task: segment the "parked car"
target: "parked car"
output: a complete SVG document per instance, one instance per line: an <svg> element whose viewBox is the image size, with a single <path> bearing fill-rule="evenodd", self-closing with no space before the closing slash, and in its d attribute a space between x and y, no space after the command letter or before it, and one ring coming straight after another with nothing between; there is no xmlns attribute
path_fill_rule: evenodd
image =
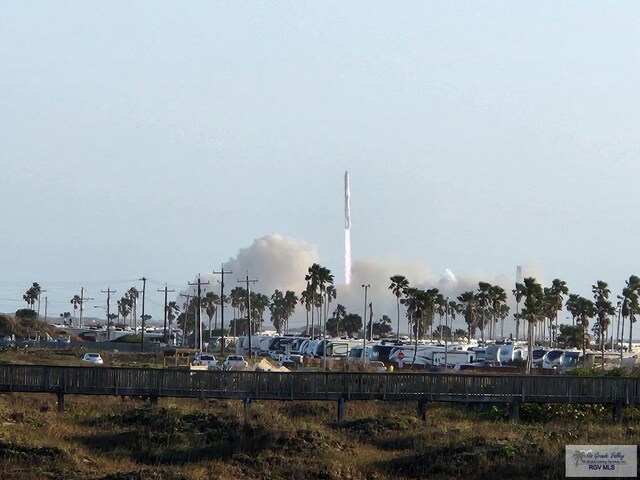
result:
<svg viewBox="0 0 640 480"><path fill-rule="evenodd" d="M81 360L83 362L91 363L96 364L103 364L104 362L100 354L98 353L86 353Z"/></svg>
<svg viewBox="0 0 640 480"><path fill-rule="evenodd" d="M224 370L241 369L248 367L248 362L244 360L244 357L239 355L229 355L223 363Z"/></svg>
<svg viewBox="0 0 640 480"><path fill-rule="evenodd" d="M193 365L206 366L210 368L217 368L217 362L214 356L210 354L205 353L197 352L194 358Z"/></svg>

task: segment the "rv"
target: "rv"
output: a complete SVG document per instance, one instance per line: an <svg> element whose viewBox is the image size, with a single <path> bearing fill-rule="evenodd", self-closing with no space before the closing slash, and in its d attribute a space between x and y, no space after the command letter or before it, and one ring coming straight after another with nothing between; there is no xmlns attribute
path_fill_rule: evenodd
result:
<svg viewBox="0 0 640 480"><path fill-rule="evenodd" d="M486 347L485 351L484 360L489 361L495 361L500 362L501 365L506 365L513 361L527 359L527 351L526 347L520 345L509 343L501 344L503 343L496 343Z"/></svg>
<svg viewBox="0 0 640 480"><path fill-rule="evenodd" d="M268 350L269 345L273 338L273 336L269 335L251 335L251 352L249 352L249 336L241 336L237 338L236 343L236 353L239 355L249 356L260 352Z"/></svg>
<svg viewBox="0 0 640 480"><path fill-rule="evenodd" d="M326 341L322 340L317 345L315 355L317 357L321 357L325 356L325 344L326 342L326 357L347 357L352 348L362 344L362 341L357 340L327 339Z"/></svg>

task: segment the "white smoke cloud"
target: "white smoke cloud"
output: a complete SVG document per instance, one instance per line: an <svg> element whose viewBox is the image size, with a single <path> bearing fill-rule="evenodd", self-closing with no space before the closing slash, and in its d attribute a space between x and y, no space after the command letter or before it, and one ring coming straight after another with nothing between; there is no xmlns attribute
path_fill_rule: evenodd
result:
<svg viewBox="0 0 640 480"><path fill-rule="evenodd" d="M338 283L342 272L333 272L338 299L331 301L330 314L338 303L344 305L348 312L364 315L365 305L363 284L371 285L367 290L367 302L372 304L375 320L386 314L393 320L394 329L397 316L396 309L396 299L390 289L390 276L403 274L414 288L438 288L443 295L453 300L464 291L477 289L479 280L502 286L507 292L510 306L514 309L515 304L511 295L515 280L506 275L494 277L488 276L455 275L449 268L439 274L433 274L426 265L394 259L383 260L362 260L353 262L351 284ZM316 246L297 239L276 234L256 238L250 246L240 249L237 255L226 262L223 268L234 273L225 277L225 293L237 286L243 286L236 280L244 278L247 273L250 279L258 279L257 283L251 285L252 290L271 296L275 289L292 290L299 296L306 286L305 276L313 263L321 263ZM203 273L200 280L210 285L203 285L203 291L214 291L219 294L219 275ZM305 324L305 311L300 305L290 323L293 328ZM523 268L523 276L534 276L541 282L540 270L528 266ZM401 331L406 332L406 321L403 308L401 314ZM463 328L463 322L458 318L455 328ZM264 322L267 328L271 325L266 317ZM193 293L193 286L188 289Z"/></svg>

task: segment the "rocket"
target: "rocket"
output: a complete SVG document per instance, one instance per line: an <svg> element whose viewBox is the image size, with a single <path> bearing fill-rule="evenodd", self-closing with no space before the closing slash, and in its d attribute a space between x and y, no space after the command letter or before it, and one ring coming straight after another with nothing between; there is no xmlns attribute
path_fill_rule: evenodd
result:
<svg viewBox="0 0 640 480"><path fill-rule="evenodd" d="M345 229L350 229L351 225L350 214L350 193L349 174L346 170L344 180L345 184L344 189L345 187Z"/></svg>

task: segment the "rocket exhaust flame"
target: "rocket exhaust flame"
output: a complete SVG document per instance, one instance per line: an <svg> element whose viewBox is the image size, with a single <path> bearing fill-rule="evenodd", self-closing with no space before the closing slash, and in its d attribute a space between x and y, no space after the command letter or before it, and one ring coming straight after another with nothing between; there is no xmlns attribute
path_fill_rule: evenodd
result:
<svg viewBox="0 0 640 480"><path fill-rule="evenodd" d="M349 285L351 280L351 271L352 267L351 254L351 239L350 230L351 226L350 203L350 193L349 174L347 170L345 173L345 246L345 284Z"/></svg>

